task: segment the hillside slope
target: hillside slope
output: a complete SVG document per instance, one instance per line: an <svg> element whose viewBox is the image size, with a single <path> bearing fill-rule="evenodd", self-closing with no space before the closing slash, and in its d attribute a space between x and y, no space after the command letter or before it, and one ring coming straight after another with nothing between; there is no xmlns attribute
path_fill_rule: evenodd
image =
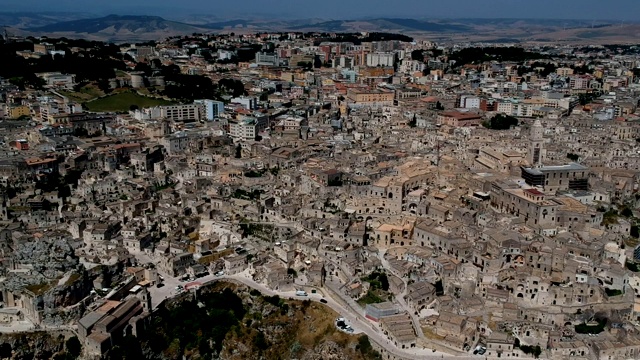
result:
<svg viewBox="0 0 640 360"><path fill-rule="evenodd" d="M110 351L108 359L180 359L184 357L188 359L214 358L227 359L286 359L293 358L309 360L332 359L352 359L356 360L379 359L379 354L372 350L366 336L361 338L356 335L349 335L338 330L334 324L337 314L324 305L308 301L286 300L261 295L258 291L232 284L220 282L199 290L196 300L191 292L166 303L153 314L149 333L146 337L125 339L125 344Z"/></svg>

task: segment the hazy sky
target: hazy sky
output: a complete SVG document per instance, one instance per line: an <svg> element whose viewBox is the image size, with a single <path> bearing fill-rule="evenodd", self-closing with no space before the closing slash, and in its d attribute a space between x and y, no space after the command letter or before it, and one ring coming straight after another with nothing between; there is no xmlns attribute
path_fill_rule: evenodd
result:
<svg viewBox="0 0 640 360"><path fill-rule="evenodd" d="M244 15L268 15L276 17L350 19L366 17L459 18L522 18L635 20L640 10L640 0L437 0L255 0L85 0L0 0L0 11L64 11L83 12L103 15L108 13L123 14L140 14L159 15L167 17L171 15L206 14L238 18Z"/></svg>

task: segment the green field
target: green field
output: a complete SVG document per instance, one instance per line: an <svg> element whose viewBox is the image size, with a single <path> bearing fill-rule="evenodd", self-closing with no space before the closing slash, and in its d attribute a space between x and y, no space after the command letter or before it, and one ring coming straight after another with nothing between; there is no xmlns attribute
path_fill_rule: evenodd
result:
<svg viewBox="0 0 640 360"><path fill-rule="evenodd" d="M162 105L169 105L174 103L166 100L142 96L133 92L123 92L117 94L93 100L84 104L89 111L100 112L124 112L129 111L131 105L136 105L140 108L157 106Z"/></svg>
<svg viewBox="0 0 640 360"><path fill-rule="evenodd" d="M97 87L93 85L85 85L77 91L69 91L61 90L58 92L67 97L72 101L79 102L77 103L82 103L105 95L106 94Z"/></svg>

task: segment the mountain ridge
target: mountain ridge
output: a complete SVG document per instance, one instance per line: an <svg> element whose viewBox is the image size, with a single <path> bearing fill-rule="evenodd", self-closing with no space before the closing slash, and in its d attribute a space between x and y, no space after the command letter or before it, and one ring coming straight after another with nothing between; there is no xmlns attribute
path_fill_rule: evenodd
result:
<svg viewBox="0 0 640 360"><path fill-rule="evenodd" d="M234 32L238 33L257 32L324 32L328 33L345 32L391 32L407 34L416 38L423 37L438 41L444 40L457 41L488 41L499 42L503 39L512 39L516 42L531 41L562 42L609 42L613 41L634 42L640 32L640 24L628 24L624 27L605 21L530 19L497 18L493 19L418 19L394 17L380 17L364 19L343 20L327 19L300 19L296 20L243 18L225 19L208 17L204 14L197 19L197 24L151 15L110 15L99 17L77 18L81 15L70 15L60 16L66 20L55 22L55 14L46 15L34 13L30 19L28 13L20 13L20 19L7 23L15 34L29 36L71 36L88 38L95 40L118 41L157 40L163 37L196 33ZM0 13L0 21L8 19L10 13Z"/></svg>

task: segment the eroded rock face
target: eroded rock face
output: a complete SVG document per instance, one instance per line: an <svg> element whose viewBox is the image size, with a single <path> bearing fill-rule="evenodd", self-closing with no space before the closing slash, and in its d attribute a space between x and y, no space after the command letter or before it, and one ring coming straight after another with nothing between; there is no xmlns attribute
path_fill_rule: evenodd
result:
<svg viewBox="0 0 640 360"><path fill-rule="evenodd" d="M26 291L26 295L34 294L33 305L42 315L43 323L49 325L67 323L82 315L84 307L75 305L89 294L92 288L92 282L88 273L82 266L69 243L66 239L59 239L43 238L16 244L13 254L13 260L23 271L9 272L1 286L4 291L20 294Z"/></svg>
<svg viewBox="0 0 640 360"><path fill-rule="evenodd" d="M211 325L209 319L201 323L194 319L184 319L198 311L193 293L186 293L165 303L166 308L162 312L152 315L151 323L156 322L154 338L139 338L140 352L150 359L164 360L170 358L178 358L184 355L198 357L230 360L251 359L270 359L341 360L345 359L364 360L362 353L356 348L357 337L344 334L335 328L334 320L337 315L323 305L306 301L282 299L276 296L265 296L242 285L220 282L201 288L198 298L205 306L207 313L198 316L204 317L214 313L222 319L219 324L223 324L227 316L224 311L229 309L229 304L222 302L210 301L229 290L233 291L235 304L241 303L242 311L234 307L233 314L242 314L235 323L227 328L219 327L215 334L223 334L222 342L207 332ZM192 342L188 336L181 336L184 332L203 335L198 346L180 347ZM188 323L190 327L175 333L172 328ZM167 321L175 322L177 318L182 320L176 325L167 325ZM154 320L154 316L162 316Z"/></svg>
<svg viewBox="0 0 640 360"><path fill-rule="evenodd" d="M39 239L33 241L18 243L13 254L16 263L23 264L32 264L34 272L42 275L43 277L51 279L62 277L65 273L78 267L79 263L79 259L75 256L74 251L66 239Z"/></svg>
<svg viewBox="0 0 640 360"><path fill-rule="evenodd" d="M0 334L0 358L6 358L7 354L9 359L15 360L30 359L51 359L57 353L63 350L65 338L64 334L59 334L44 332L36 332L32 333L8 334Z"/></svg>
<svg viewBox="0 0 640 360"><path fill-rule="evenodd" d="M301 360L337 360L349 358L349 354L346 353L344 348L340 346L336 343L332 341L327 341L318 345L311 351L307 351L304 356L301 357Z"/></svg>

